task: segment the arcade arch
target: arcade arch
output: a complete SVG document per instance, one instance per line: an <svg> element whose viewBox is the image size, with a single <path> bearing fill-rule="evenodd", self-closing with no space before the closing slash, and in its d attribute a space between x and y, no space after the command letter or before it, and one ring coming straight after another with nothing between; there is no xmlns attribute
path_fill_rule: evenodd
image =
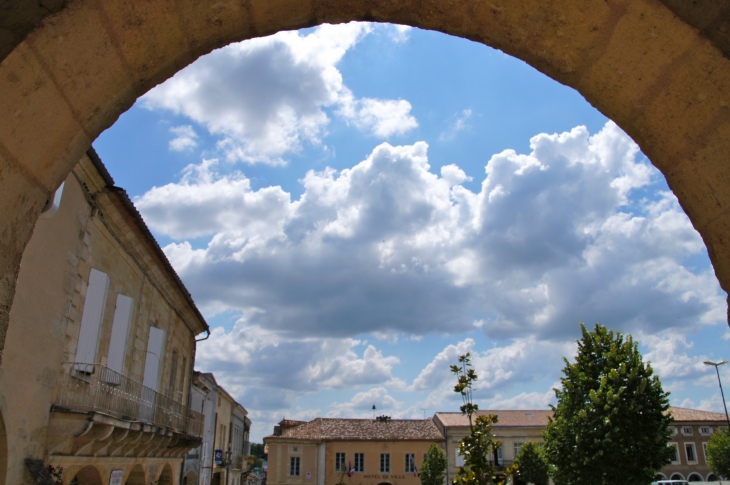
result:
<svg viewBox="0 0 730 485"><path fill-rule="evenodd" d="M91 465L87 465L82 468L78 471L70 481L70 485L102 485L103 481L101 475L97 469L97 468Z"/></svg>
<svg viewBox="0 0 730 485"><path fill-rule="evenodd" d="M40 210L94 139L140 96L204 54L232 42L319 24L364 20L403 24L442 32L489 45L521 59L556 80L577 89L588 101L623 128L662 173L705 243L722 288L730 291L730 110L730 61L719 47L661 3L654 0L588 0L578 3L571 0L491 2L474 0L446 3L436 0L249 0L222 2L198 2L191 0L161 0L151 3L116 0L71 0L63 10L45 18L41 26L33 30L0 62L0 205L0 335L4 335L21 256Z"/></svg>
<svg viewBox="0 0 730 485"><path fill-rule="evenodd" d="M133 467L128 476L125 482L125 485L146 485L145 475L145 471L141 465L138 464Z"/></svg>

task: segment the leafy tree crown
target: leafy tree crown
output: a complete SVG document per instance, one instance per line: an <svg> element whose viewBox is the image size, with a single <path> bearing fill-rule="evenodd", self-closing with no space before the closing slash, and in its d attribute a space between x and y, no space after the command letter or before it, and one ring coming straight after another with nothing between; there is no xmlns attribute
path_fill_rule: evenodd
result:
<svg viewBox="0 0 730 485"><path fill-rule="evenodd" d="M669 413L668 393L664 392L658 377L654 375L651 365L643 362L637 344L629 334L626 338L620 333L611 331L599 324L589 332L581 322L582 338L577 341L578 349L575 364L565 359L561 389L555 389L558 406L551 406L554 414L544 432L546 457L551 466L551 473L557 483L572 485L644 485L651 482L657 471L670 462L671 452L667 445L671 420Z"/></svg>

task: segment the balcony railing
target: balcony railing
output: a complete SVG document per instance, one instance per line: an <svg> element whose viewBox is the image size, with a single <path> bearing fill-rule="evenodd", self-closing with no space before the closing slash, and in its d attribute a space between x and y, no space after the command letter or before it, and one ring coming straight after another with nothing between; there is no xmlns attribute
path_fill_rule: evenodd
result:
<svg viewBox="0 0 730 485"><path fill-rule="evenodd" d="M203 416L171 398L157 392L128 377L100 364L93 364L72 362L64 364L64 376L56 406L77 410L95 411L110 415L119 419L143 422L155 426L169 428L177 432L201 438L203 429Z"/></svg>

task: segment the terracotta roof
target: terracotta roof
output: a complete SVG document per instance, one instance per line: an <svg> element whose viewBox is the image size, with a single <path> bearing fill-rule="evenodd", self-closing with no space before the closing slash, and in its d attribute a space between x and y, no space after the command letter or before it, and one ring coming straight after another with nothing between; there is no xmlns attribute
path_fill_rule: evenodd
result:
<svg viewBox="0 0 730 485"><path fill-rule="evenodd" d="M310 440L444 440L443 436L431 419L420 420L414 419L394 419L387 422L380 422L369 419L348 419L318 418L309 422L282 431L280 438ZM266 438L278 438L273 435Z"/></svg>
<svg viewBox="0 0 730 485"><path fill-rule="evenodd" d="M508 427L545 427L548 423L548 417L552 416L552 410L480 410L477 414L482 415L494 414L498 416L498 422L492 426L493 428ZM469 426L468 417L459 412L447 412L443 413L436 413L435 417L446 427L465 427Z"/></svg>
<svg viewBox="0 0 730 485"><path fill-rule="evenodd" d="M724 423L728 422L727 421L725 414L699 410L677 407L671 407L670 412L674 418L674 420L678 422L689 421L718 421Z"/></svg>

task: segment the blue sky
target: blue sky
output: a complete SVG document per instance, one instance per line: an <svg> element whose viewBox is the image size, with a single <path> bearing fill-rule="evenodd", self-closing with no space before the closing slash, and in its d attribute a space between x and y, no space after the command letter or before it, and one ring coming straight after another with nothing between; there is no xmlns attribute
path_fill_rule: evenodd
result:
<svg viewBox="0 0 730 485"><path fill-rule="evenodd" d="M581 322L602 324L633 335L665 384L674 405L722 410L714 374L701 361L726 357L725 302L702 243L660 175L626 135L570 88L560 85L520 61L483 45L437 33L395 26L353 23L283 33L218 49L146 94L93 144L118 185L127 190L211 325L212 337L199 346L196 367L214 375L252 413L252 439L260 441L280 418L309 419L319 416L370 417L373 403L381 414L411 418L459 408L448 369L460 353L472 352L480 379L476 397L481 408L546 408L560 377L563 356L573 356Z"/></svg>

